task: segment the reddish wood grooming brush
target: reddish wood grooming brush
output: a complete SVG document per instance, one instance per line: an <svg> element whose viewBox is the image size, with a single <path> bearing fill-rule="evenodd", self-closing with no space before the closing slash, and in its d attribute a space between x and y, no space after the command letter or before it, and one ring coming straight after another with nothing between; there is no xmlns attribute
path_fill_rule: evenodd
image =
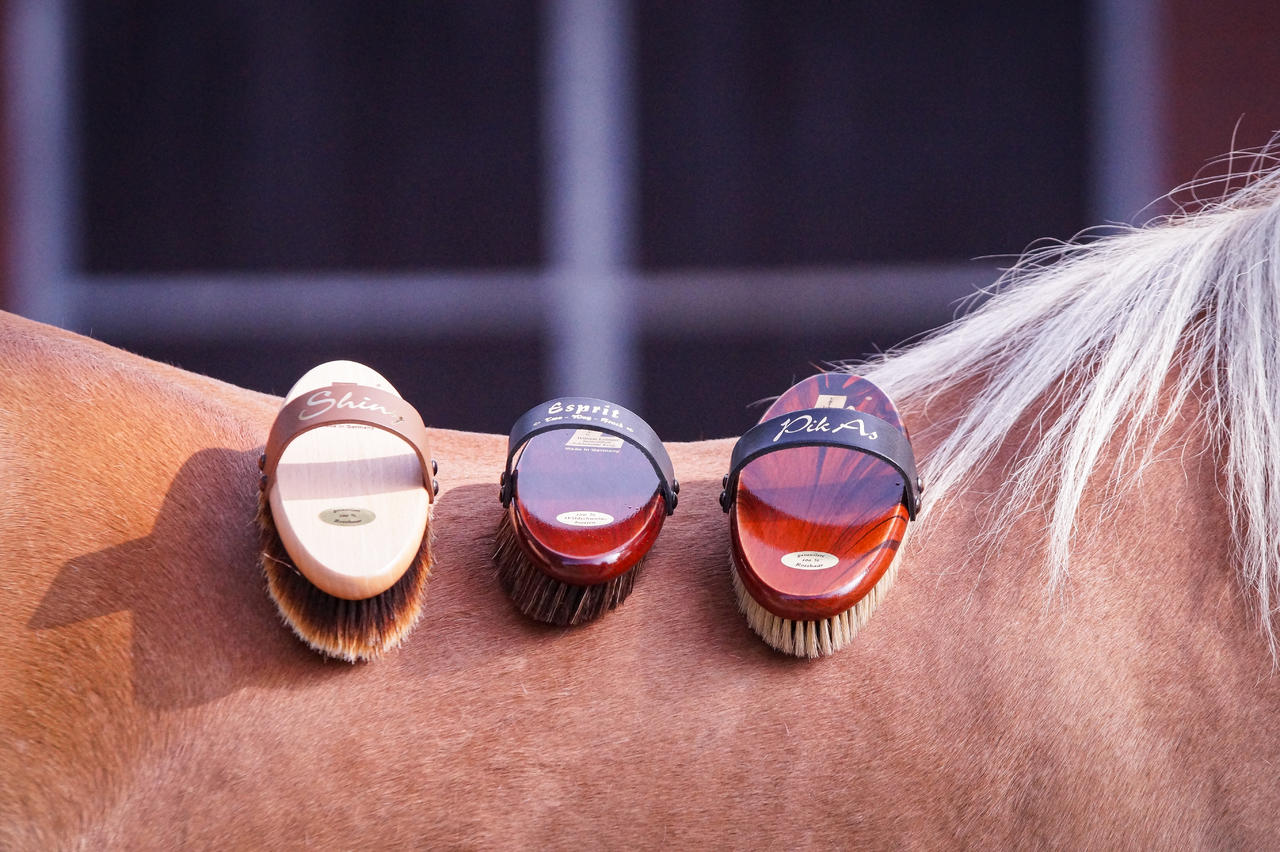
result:
<svg viewBox="0 0 1280 852"><path fill-rule="evenodd" d="M437 489L422 418L377 372L351 361L334 361L313 368L294 385L272 427L262 459L259 505L261 561L270 593L284 619L307 645L324 654L353 662L375 658L399 644L412 629L421 612L431 562L429 516Z"/></svg>
<svg viewBox="0 0 1280 852"><path fill-rule="evenodd" d="M825 373L806 379L784 393L735 445L720 504L730 517L733 583L739 605L751 627L771 646L784 653L811 658L832 653L849 643L869 618L896 574L896 558L911 519L915 518L921 493L911 446L896 409L886 395L867 380L847 374Z"/></svg>
<svg viewBox="0 0 1280 852"><path fill-rule="evenodd" d="M653 430L636 414L606 400L570 397L548 401L526 412L513 426L499 495L504 508L496 539L495 560L501 585L523 614L557 626L584 623L621 604L632 590L642 560L655 541L666 516L674 512L679 489L668 454Z"/></svg>

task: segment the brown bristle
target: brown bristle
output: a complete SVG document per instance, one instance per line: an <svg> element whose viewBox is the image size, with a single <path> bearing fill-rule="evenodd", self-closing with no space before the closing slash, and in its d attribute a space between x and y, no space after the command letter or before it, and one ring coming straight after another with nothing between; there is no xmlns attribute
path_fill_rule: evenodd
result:
<svg viewBox="0 0 1280 852"><path fill-rule="evenodd" d="M547 575L530 562L521 547L507 513L503 512L495 538L494 561L498 569L498 578L501 586L522 613L539 621L560 626L575 625L590 621L622 603L630 593L643 563L643 558L628 571L603 583L592 585L568 584Z"/></svg>
<svg viewBox="0 0 1280 852"><path fill-rule="evenodd" d="M895 558L879 581L850 609L836 616L819 620L796 620L780 617L766 609L752 597L741 579L736 565L730 559L730 573L739 609L744 614L749 625L766 643L780 652L799 657L815 658L832 654L849 644L870 619L896 577L899 559Z"/></svg>
<svg viewBox="0 0 1280 852"><path fill-rule="evenodd" d="M423 539L418 556L394 585L376 596L361 600L348 600L330 595L314 586L297 570L277 534L266 493L260 491L258 513L260 540L260 562L267 580L268 590L284 621L304 643L320 653L351 662L371 660L398 646L412 630L421 615L431 563L431 526Z"/></svg>

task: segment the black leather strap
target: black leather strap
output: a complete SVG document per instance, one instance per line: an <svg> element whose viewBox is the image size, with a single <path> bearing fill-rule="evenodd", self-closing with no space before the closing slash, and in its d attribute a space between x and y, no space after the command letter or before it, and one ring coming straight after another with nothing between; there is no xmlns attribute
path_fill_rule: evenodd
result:
<svg viewBox="0 0 1280 852"><path fill-rule="evenodd" d="M670 457L653 429L639 416L625 408L605 400L585 397L563 397L547 401L529 410L517 420L510 433L505 471L502 475L500 497L504 506L508 505L514 491L513 459L520 447L534 436L553 430L574 429L589 429L617 436L638 447L654 467L669 516L676 508L679 484L675 477Z"/></svg>
<svg viewBox="0 0 1280 852"><path fill-rule="evenodd" d="M853 410L829 408L814 408L790 412L762 422L745 433L734 446L731 457L730 473L723 480L724 489L720 498L722 509L728 512L736 496L736 486L742 468L751 461L765 454L792 447L828 446L852 449L874 456L888 463L901 473L905 483L903 500L912 520L917 515L921 490L911 444L904 434L891 424L875 416Z"/></svg>

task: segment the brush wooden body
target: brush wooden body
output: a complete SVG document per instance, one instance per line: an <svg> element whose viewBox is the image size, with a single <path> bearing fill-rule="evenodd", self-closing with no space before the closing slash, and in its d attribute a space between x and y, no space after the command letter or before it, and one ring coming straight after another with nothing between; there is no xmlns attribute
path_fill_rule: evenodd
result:
<svg viewBox="0 0 1280 852"><path fill-rule="evenodd" d="M843 447L790 447L755 459L741 469L730 517L733 581L740 608L765 642L785 653L809 657L827 655L845 646L867 620L893 580L896 557L906 534L909 514L903 503L903 474L879 458ZM761 420L803 409L819 408L850 409L875 416L905 433L895 407L879 389L863 379L845 374L821 374L799 383L776 401Z"/></svg>
<svg viewBox="0 0 1280 852"><path fill-rule="evenodd" d="M585 428L567 428L537 433L520 444L509 474L511 493L498 527L494 557L500 583L521 612L540 621L563 626L584 623L621 604L632 591L643 559L657 539L669 510L654 463L638 446L616 435Z"/></svg>

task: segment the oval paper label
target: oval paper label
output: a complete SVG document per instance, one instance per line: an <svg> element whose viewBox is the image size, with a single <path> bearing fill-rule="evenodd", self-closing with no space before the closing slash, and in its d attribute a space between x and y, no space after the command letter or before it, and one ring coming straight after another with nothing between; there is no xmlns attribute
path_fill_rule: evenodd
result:
<svg viewBox="0 0 1280 852"><path fill-rule="evenodd" d="M556 516L556 522L577 527L594 527L606 525L613 522L614 518L607 513L585 510L580 510L562 513Z"/></svg>
<svg viewBox="0 0 1280 852"><path fill-rule="evenodd" d="M350 508L333 508L322 511L319 516L324 523L344 527L365 525L371 523L376 517L374 513L368 509Z"/></svg>
<svg viewBox="0 0 1280 852"><path fill-rule="evenodd" d="M781 557L781 562L787 567L800 570L820 570L833 567L838 564L839 560L834 554L818 551L799 551L786 554Z"/></svg>

